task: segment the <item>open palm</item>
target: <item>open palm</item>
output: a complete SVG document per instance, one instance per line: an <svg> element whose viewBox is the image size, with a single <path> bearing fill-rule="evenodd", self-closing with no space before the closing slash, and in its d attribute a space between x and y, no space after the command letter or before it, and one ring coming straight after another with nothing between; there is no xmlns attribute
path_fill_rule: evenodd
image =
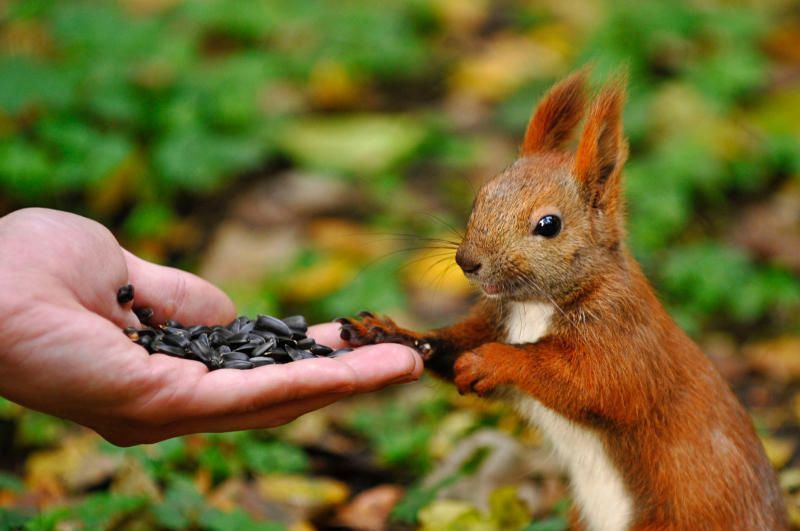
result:
<svg viewBox="0 0 800 531"><path fill-rule="evenodd" d="M154 308L156 322L171 318L188 324L221 324L235 318L234 304L221 291L192 274L146 262L123 250L108 230L91 220L67 213L41 209L24 209L0 219L0 394L27 407L63 417L91 427L111 442L122 445L152 442L187 433L273 427L349 395L419 378L423 363L411 349L391 344L363 347L336 359L315 358L282 365L272 365L244 371L228 369L209 372L202 363L151 354L129 340L119 328L139 325L134 313L116 302L116 289L127 283L135 284L137 304ZM336 324L312 327L308 333L321 343L341 347Z"/></svg>

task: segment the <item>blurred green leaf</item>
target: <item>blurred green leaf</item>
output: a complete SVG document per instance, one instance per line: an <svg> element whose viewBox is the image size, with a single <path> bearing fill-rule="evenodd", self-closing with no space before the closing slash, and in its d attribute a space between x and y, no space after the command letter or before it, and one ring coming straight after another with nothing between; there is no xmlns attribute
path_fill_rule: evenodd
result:
<svg viewBox="0 0 800 531"><path fill-rule="evenodd" d="M24 484L21 479L14 475L4 471L0 471L0 490L4 490L14 492L21 492L24 488ZM2 529L1 525L0 529Z"/></svg>
<svg viewBox="0 0 800 531"><path fill-rule="evenodd" d="M172 209L167 205L163 203L143 203L136 206L126 219L124 225L127 233L135 238L156 238L164 233L171 225L175 218Z"/></svg>
<svg viewBox="0 0 800 531"><path fill-rule="evenodd" d="M209 508L203 512L199 522L203 527L213 531L246 530L249 531L284 531L286 527L278 523L256 521L241 509L237 509L227 512L211 508Z"/></svg>
<svg viewBox="0 0 800 531"><path fill-rule="evenodd" d="M192 129L175 132L164 138L156 148L154 155L155 168L166 184L176 188L202 192L212 191L233 175L255 165L266 152L266 146L262 145L258 138L250 138L246 136L237 136L223 135L206 130Z"/></svg>
<svg viewBox="0 0 800 531"><path fill-rule="evenodd" d="M81 503L71 509L72 514L88 529L107 529L112 528L114 523L119 523L128 515L144 507L147 502L144 498L120 495L112 493L94 493L83 499Z"/></svg>
<svg viewBox="0 0 800 531"><path fill-rule="evenodd" d="M25 525L31 518L29 515L15 510L10 510L0 506L0 529L8 530L17 529L23 529Z"/></svg>
<svg viewBox="0 0 800 531"><path fill-rule="evenodd" d="M388 257L364 266L352 281L340 291L319 301L320 317L350 315L367 308L371 308L375 311L385 311L395 308L400 308L404 306L406 301L406 295L400 284L398 272L401 262L399 258Z"/></svg>
<svg viewBox="0 0 800 531"><path fill-rule="evenodd" d="M241 446L240 450L242 459L253 472L268 474L273 473L302 473L308 471L309 467L308 458L302 449L279 440L261 441L252 440Z"/></svg>
<svg viewBox="0 0 800 531"><path fill-rule="evenodd" d="M205 501L192 483L187 479L176 476L167 488L163 502L152 507L152 511L158 524L169 529L185 529L198 522L206 507Z"/></svg>
<svg viewBox="0 0 800 531"><path fill-rule="evenodd" d="M60 73L54 66L24 57L0 56L0 109L12 115L37 107L44 108L61 107L67 104L72 96L73 88L69 79Z"/></svg>

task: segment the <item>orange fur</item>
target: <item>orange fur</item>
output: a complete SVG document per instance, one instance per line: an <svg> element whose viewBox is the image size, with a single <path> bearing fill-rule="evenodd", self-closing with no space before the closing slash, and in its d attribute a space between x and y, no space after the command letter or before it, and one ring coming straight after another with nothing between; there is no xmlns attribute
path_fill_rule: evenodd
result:
<svg viewBox="0 0 800 531"><path fill-rule="evenodd" d="M666 313L625 244L620 175L627 153L621 120L624 91L619 81L603 88L592 106L575 155L557 150L581 119L585 70L552 88L532 118L518 162L480 188L459 253L470 260L470 277L488 293L466 320L449 327L422 334L396 327L393 322L370 315L361 320L343 320L343 337L357 343L392 341L414 346L426 355L426 367L453 381L461 392L510 398L509 390L536 401L567 425L579 427L579 436L599 440L602 456L619 477L632 504L631 514L621 517L630 530L666 530L727 529L779 530L788 528L781 492L748 415L706 357ZM509 314L520 304L553 305L544 335L518 345L506 342ZM557 214L564 224L559 235L548 239L531 233L538 215ZM592 530L591 514L579 525ZM578 505L576 513L585 516L591 508Z"/></svg>
<svg viewBox="0 0 800 531"><path fill-rule="evenodd" d="M567 141L582 118L586 104L585 84L589 72L583 68L556 85L547 93L531 118L528 125L521 148L522 156L528 155L538 152L558 149Z"/></svg>

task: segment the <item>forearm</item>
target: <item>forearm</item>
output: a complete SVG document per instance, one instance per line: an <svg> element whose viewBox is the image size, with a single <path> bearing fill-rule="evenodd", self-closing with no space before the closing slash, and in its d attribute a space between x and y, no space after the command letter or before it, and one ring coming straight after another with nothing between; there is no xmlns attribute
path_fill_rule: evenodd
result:
<svg viewBox="0 0 800 531"><path fill-rule="evenodd" d="M601 353L566 344L552 338L545 338L536 343L521 345L498 343L488 343L458 358L455 364L455 383L462 393L490 394L499 387L512 387L565 417L588 424L598 423L606 425L628 425L641 418L652 406L653 390L648 387L647 378L636 374L634 368L619 360L605 359Z"/></svg>

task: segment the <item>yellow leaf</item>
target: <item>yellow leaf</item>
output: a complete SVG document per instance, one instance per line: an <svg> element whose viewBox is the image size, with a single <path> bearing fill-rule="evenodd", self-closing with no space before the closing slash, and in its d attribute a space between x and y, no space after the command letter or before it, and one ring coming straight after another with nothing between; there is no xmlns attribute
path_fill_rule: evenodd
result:
<svg viewBox="0 0 800 531"><path fill-rule="evenodd" d="M478 420L477 415L473 412L466 410L457 410L447 415L438 425L438 428L432 437L428 445L429 451L432 457L441 458L449 454L452 450L457 440L469 430L478 424Z"/></svg>
<svg viewBox="0 0 800 531"><path fill-rule="evenodd" d="M341 63L330 60L324 60L315 64L311 72L308 87L309 98L313 104L325 108L350 106L364 99L365 80L354 77Z"/></svg>
<svg viewBox="0 0 800 531"><path fill-rule="evenodd" d="M83 433L65 438L57 449L37 452L29 457L26 464L26 483L34 490L40 486L47 488L55 483L61 484L71 491L77 491L86 487L101 483L113 475L120 468L122 455L103 453L98 449L99 437L93 433Z"/></svg>
<svg viewBox="0 0 800 531"><path fill-rule="evenodd" d="M564 72L566 60L560 46L553 47L551 42L539 42L530 36L502 35L490 42L484 51L471 57L456 67L450 82L454 91L470 95L479 99L492 102L500 100L521 86L526 81L537 78L553 77Z"/></svg>
<svg viewBox="0 0 800 531"><path fill-rule="evenodd" d="M350 261L337 257L332 257L305 268L296 271L286 278L281 286L282 294L288 299L295 302L305 302L316 299L334 292L341 288L355 276L357 269Z"/></svg>
<svg viewBox="0 0 800 531"><path fill-rule="evenodd" d="M511 531L523 529L530 520L532 516L524 503L520 500L516 486L505 486L497 489L491 493L489 498L490 514L493 520L497 525L499 529Z"/></svg>
<svg viewBox="0 0 800 531"><path fill-rule="evenodd" d="M436 17L440 20L448 33L467 34L479 29L488 16L490 4L487 0L473 0L469 1L459 0L431 0L430 5L431 9Z"/></svg>
<svg viewBox="0 0 800 531"><path fill-rule="evenodd" d="M752 367L780 381L787 381L800 378L800 337L790 336L785 336L745 346L743 350L744 355L748 358Z"/></svg>
<svg viewBox="0 0 800 531"><path fill-rule="evenodd" d="M795 444L794 440L770 437L761 438L768 458L774 468L779 469L785 465L791 457L794 452Z"/></svg>
<svg viewBox="0 0 800 531"><path fill-rule="evenodd" d="M494 525L487 521L475 507L465 501L447 500L438 500L431 503L419 511L420 531L454 531L458 530L473 531L499 531Z"/></svg>
<svg viewBox="0 0 800 531"><path fill-rule="evenodd" d="M347 499L350 493L347 485L339 481L327 478L313 477L308 477L297 475L272 474L257 477L257 491L265 498L282 503L316 510L339 505Z"/></svg>
<svg viewBox="0 0 800 531"><path fill-rule="evenodd" d="M327 251L360 260L377 258L389 254L395 247L392 237L373 232L361 225L337 218L320 218L310 223L307 230L308 238L312 247L318 250Z"/></svg>

